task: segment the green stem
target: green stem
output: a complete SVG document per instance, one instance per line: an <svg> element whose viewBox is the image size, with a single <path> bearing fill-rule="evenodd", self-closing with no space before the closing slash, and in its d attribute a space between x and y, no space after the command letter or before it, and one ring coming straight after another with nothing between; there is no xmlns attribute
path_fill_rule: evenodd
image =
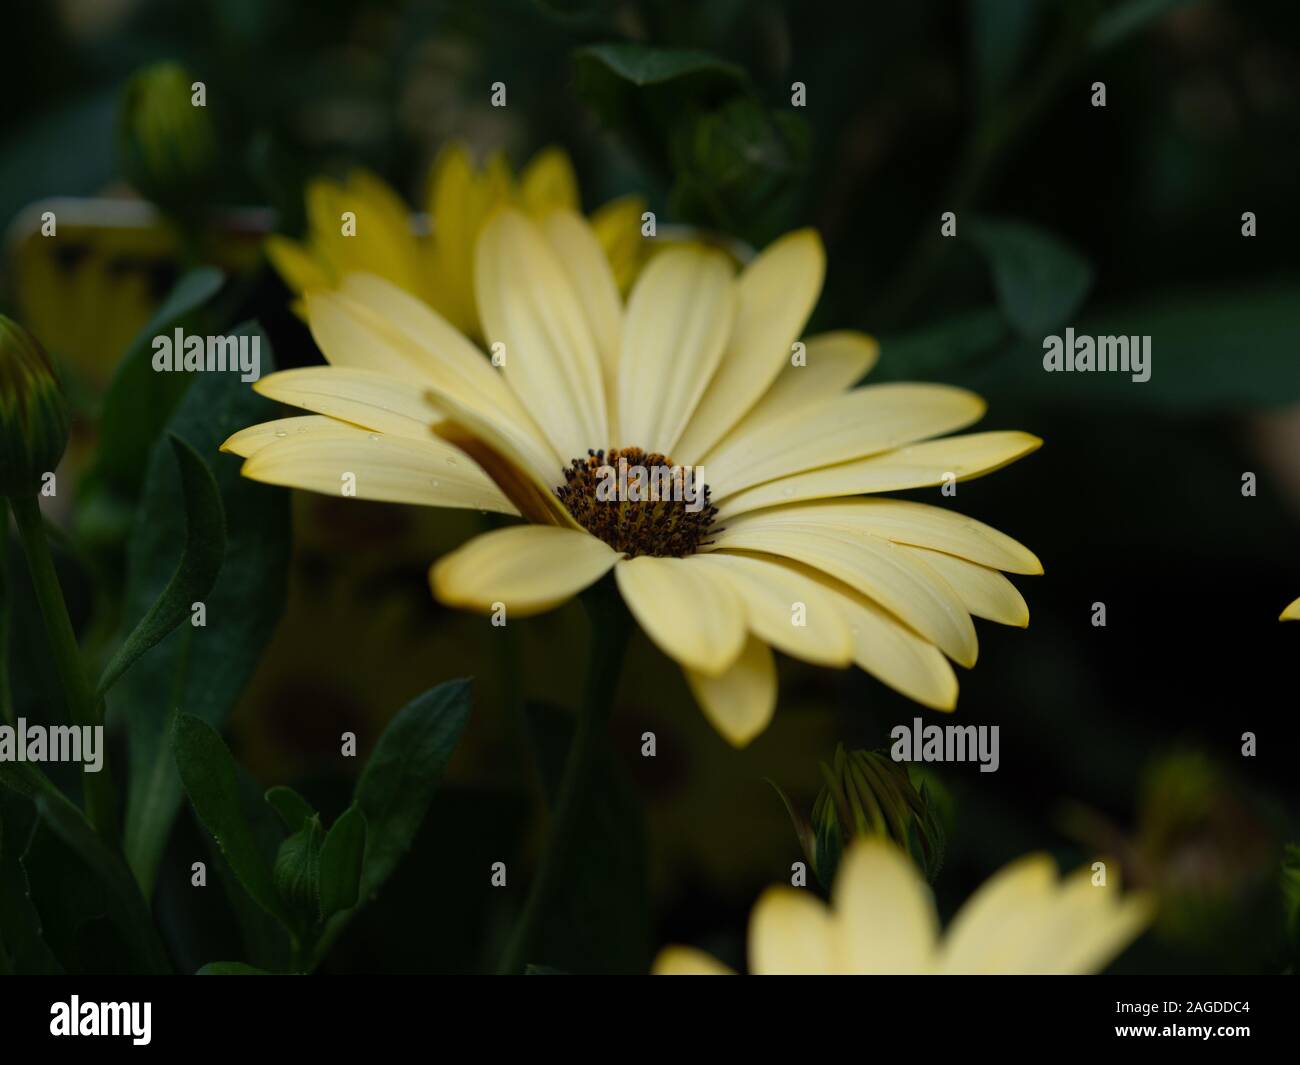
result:
<svg viewBox="0 0 1300 1065"><path fill-rule="evenodd" d="M82 665L74 632L46 539L37 498L18 496L10 500L56 667L64 692L70 719L77 727L103 727L102 707L93 692ZM106 841L115 846L118 839L118 825L113 787L106 754L100 772L82 774L86 809L89 821Z"/></svg>
<svg viewBox="0 0 1300 1065"><path fill-rule="evenodd" d="M567 755L546 846L528 896L497 970L499 974L520 974L525 967L542 919L556 894L568 859L579 842L576 833L579 815L585 805L592 768L615 696L632 622L609 576L582 596L592 630L591 648L583 697L576 730Z"/></svg>

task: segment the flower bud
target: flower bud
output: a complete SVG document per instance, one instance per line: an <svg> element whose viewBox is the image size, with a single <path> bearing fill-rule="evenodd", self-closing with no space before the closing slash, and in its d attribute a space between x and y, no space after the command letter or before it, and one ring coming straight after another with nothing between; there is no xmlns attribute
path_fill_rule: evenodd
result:
<svg viewBox="0 0 1300 1065"><path fill-rule="evenodd" d="M67 403L50 361L37 340L23 326L0 314L0 496L34 495L39 488L43 474L54 470L62 456L68 440L69 422Z"/></svg>
<svg viewBox="0 0 1300 1065"><path fill-rule="evenodd" d="M893 761L885 751L847 750L840 743L831 762L819 766L825 785L814 802L811 820L800 818L782 793L807 858L819 882L830 888L842 854L856 836L877 836L891 839L910 854L929 880L933 880L942 865L945 835L925 784L918 790L913 784L906 767Z"/></svg>
<svg viewBox="0 0 1300 1065"><path fill-rule="evenodd" d="M193 103L194 82L186 68L174 62L162 62L136 71L124 89L117 117L117 145L121 168L133 185L145 196L173 214L188 214L201 206L212 177L217 153L216 137L206 107Z"/></svg>

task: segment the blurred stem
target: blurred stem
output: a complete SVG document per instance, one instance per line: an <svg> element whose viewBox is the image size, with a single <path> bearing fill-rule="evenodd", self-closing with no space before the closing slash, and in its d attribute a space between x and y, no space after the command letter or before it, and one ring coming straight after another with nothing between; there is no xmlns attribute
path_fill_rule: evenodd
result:
<svg viewBox="0 0 1300 1065"><path fill-rule="evenodd" d="M47 635L72 723L79 727L103 727L102 708L91 687L82 664L74 632L47 542L37 498L16 496L10 500L45 625ZM119 834L111 776L105 750L103 765L98 773L81 773L88 819L106 842L116 847Z"/></svg>
<svg viewBox="0 0 1300 1065"><path fill-rule="evenodd" d="M9 674L9 636L12 614L12 594L8 572L8 514L0 503L0 718L11 725L16 725Z"/></svg>
<svg viewBox="0 0 1300 1065"><path fill-rule="evenodd" d="M582 702L575 732L565 762L546 846L525 904L498 967L498 974L522 974L539 927L556 893L567 862L579 840L576 835L577 821L586 801L593 763L616 695L623 658L631 628L630 617L609 574L581 596L592 628L590 655Z"/></svg>

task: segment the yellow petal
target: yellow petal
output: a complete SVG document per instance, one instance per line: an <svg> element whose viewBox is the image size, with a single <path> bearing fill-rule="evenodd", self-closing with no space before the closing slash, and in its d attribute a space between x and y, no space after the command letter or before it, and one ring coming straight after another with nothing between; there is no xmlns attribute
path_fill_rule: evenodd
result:
<svg viewBox="0 0 1300 1065"><path fill-rule="evenodd" d="M937 648L901 623L898 619L849 586L813 568L791 560L784 560L783 565L819 583L833 594L835 604L849 629L854 664L896 691L924 705L946 712L955 709L958 691L957 679L949 662Z"/></svg>
<svg viewBox="0 0 1300 1065"><path fill-rule="evenodd" d="M715 677L702 674L688 668L684 670L690 688L705 715L727 742L738 748L746 746L766 728L774 714L777 698L777 677L772 651L760 640L750 635L736 660L723 672Z"/></svg>
<svg viewBox="0 0 1300 1065"><path fill-rule="evenodd" d="M462 143L452 142L441 149L431 168L427 204L433 227L431 263L435 305L457 329L474 334L478 332L477 310L473 288L473 261L475 242L483 224L486 201L491 198L485 185L476 178L468 150ZM509 193L507 187L495 191L503 197Z"/></svg>
<svg viewBox="0 0 1300 1065"><path fill-rule="evenodd" d="M710 574L709 568L693 564L693 560L642 556L622 561L615 570L620 591L637 621L654 643L671 658L694 671L715 677L724 672L736 659L745 644L745 609L731 588Z"/></svg>
<svg viewBox="0 0 1300 1065"><path fill-rule="evenodd" d="M577 211L581 209L576 178L571 161L564 151L555 147L549 147L537 153L525 168L520 177L520 199L525 210L535 218L539 218L549 211L557 208Z"/></svg>
<svg viewBox="0 0 1300 1065"><path fill-rule="evenodd" d="M1042 914L1056 886L1056 868L1049 856L1037 854L1023 857L1005 866L986 881L961 908L946 931L940 963L941 972L959 974L1008 972L1018 964L1027 943L1038 930L1037 921L1029 922L1029 917Z"/></svg>
<svg viewBox="0 0 1300 1065"><path fill-rule="evenodd" d="M738 307L735 325L725 354L673 456L681 463L694 464L737 423L770 386L790 357L793 342L799 337L820 293L825 269L825 254L820 237L814 230L806 229L788 233L770 246L742 271L738 283Z"/></svg>
<svg viewBox="0 0 1300 1065"><path fill-rule="evenodd" d="M645 200L638 196L626 196L605 204L593 213L591 223L596 236L606 254L621 294L626 294L631 288L640 270L645 254L645 245L641 230L643 213L647 210Z"/></svg>
<svg viewBox="0 0 1300 1065"><path fill-rule="evenodd" d="M623 310L618 288L608 261L590 226L577 214L565 207L549 211L540 224L544 234L580 300L600 356L607 403L614 398Z"/></svg>
<svg viewBox="0 0 1300 1065"><path fill-rule="evenodd" d="M1024 628L1029 624L1029 613L1027 605L1016 587L999 571L950 555L928 549L899 545L932 569L953 589L971 615L1001 624Z"/></svg>
<svg viewBox="0 0 1300 1065"><path fill-rule="evenodd" d="M1118 882L1114 880L1105 885L1092 884L1090 869L1083 868L1066 880L1038 946L1034 969L1051 974L1088 975L1100 972L1150 925L1154 908L1146 897L1134 895L1121 896Z"/></svg>
<svg viewBox="0 0 1300 1065"><path fill-rule="evenodd" d="M620 556L600 540L585 532L548 526L524 525L495 530L477 537L435 563L429 574L435 597L446 604L490 613L498 602L505 605L507 616L526 616L543 612L563 603L607 573Z"/></svg>
<svg viewBox="0 0 1300 1065"><path fill-rule="evenodd" d="M320 436L355 437L356 426L341 423L335 419L319 415L306 415L283 418L248 427L233 434L221 444L220 450L246 459L269 444L288 437L310 434L314 437Z"/></svg>
<svg viewBox="0 0 1300 1065"><path fill-rule="evenodd" d="M583 309L560 264L534 224L517 211L502 210L488 222L477 242L475 275L480 317L489 344L504 343L504 374L516 395L532 415L563 462L586 454L588 449L607 446L608 436L600 358Z"/></svg>
<svg viewBox="0 0 1300 1065"><path fill-rule="evenodd" d="M265 249L268 258L287 286L298 294L310 289L327 287L332 283L333 278L325 262L314 255L306 246L283 236L273 235L267 238Z"/></svg>
<svg viewBox="0 0 1300 1065"><path fill-rule="evenodd" d="M517 511L473 459L440 439L417 440L354 429L349 433L290 436L262 447L245 461L240 473L253 480L304 489L338 497L499 512L513 515Z"/></svg>
<svg viewBox="0 0 1300 1065"><path fill-rule="evenodd" d="M939 507L902 500L869 498L831 501L771 508L738 516L727 523L728 530L756 527L825 524L868 533L900 543L937 550L1006 572L1028 574L1042 574L1042 567L1035 555L1012 538L989 526L965 515Z"/></svg>
<svg viewBox="0 0 1300 1065"><path fill-rule="evenodd" d="M1279 620L1285 621L1288 620L1300 620L1300 599L1296 599L1285 608L1280 616Z"/></svg>
<svg viewBox="0 0 1300 1065"><path fill-rule="evenodd" d="M748 939L749 969L753 975L828 975L842 972L835 928L828 910L811 892L791 888L775 887L766 890L756 904L750 919Z"/></svg>
<svg viewBox="0 0 1300 1065"><path fill-rule="evenodd" d="M418 242L411 228L408 212L399 197L380 179L363 171L357 171L350 175L345 186L324 179L309 183L306 196L313 246L325 255L337 277L354 270L374 273L414 293L420 293L423 283L420 273ZM344 232L345 224L350 227L350 235Z"/></svg>
<svg viewBox="0 0 1300 1065"><path fill-rule="evenodd" d="M695 248L670 249L656 256L642 273L630 297L618 361L618 408L620 412L620 443L670 455L699 398L722 357L735 313L735 297L731 265L722 253Z"/></svg>
<svg viewBox="0 0 1300 1065"><path fill-rule="evenodd" d="M374 277L351 275L337 293L315 293L308 296L309 319L313 335L331 364L377 370L434 391L440 407L456 411L458 417L467 411L492 428L493 442L499 441L500 451L549 486L560 477L560 460L544 440L516 398L484 356L430 308L390 284Z"/></svg>
<svg viewBox="0 0 1300 1065"><path fill-rule="evenodd" d="M716 547L764 552L791 558L820 570L870 597L962 665L973 666L977 656L977 640L971 618L952 589L936 574L895 545L878 537L811 523L798 526L739 524L725 529L715 537Z"/></svg>
<svg viewBox="0 0 1300 1065"><path fill-rule="evenodd" d="M930 892L913 863L894 844L878 839L862 839L852 845L840 864L832 891L832 906L846 972L857 974L886 974L909 975L928 972L933 965L938 928L937 918Z"/></svg>
<svg viewBox="0 0 1300 1065"><path fill-rule="evenodd" d="M428 397L428 390L378 372L334 366L316 366L280 371L261 378L254 385L255 391L277 401L354 424L378 432L420 439L433 438L433 427L446 416Z"/></svg>
<svg viewBox="0 0 1300 1065"><path fill-rule="evenodd" d="M951 973L1037 974L1088 974L1100 971L1151 922L1151 907L1142 896L1121 896L1117 871L1112 867L1108 885L1093 885L1091 870L1085 867L1058 883L1053 861L1045 855L1031 855L1010 864L987 881L959 912L950 929L943 949L942 970Z"/></svg>
<svg viewBox="0 0 1300 1065"><path fill-rule="evenodd" d="M725 517L764 507L822 498L902 490L942 484L950 477L959 482L991 473L1038 449L1042 440L1027 433L1008 431L970 434L917 443L872 456L779 478L731 495L720 506L720 515Z"/></svg>
<svg viewBox="0 0 1300 1065"><path fill-rule="evenodd" d="M875 339L863 333L844 330L817 335L805 340L804 364L793 364L789 358L770 388L728 434L728 438L743 435L768 422L813 403L827 400L853 386L865 376L878 360L879 346Z"/></svg>
<svg viewBox="0 0 1300 1065"><path fill-rule="evenodd" d="M788 654L813 664L844 668L853 660L853 641L834 595L816 580L776 561L721 552L698 555L698 563L715 567L740 598L745 607L748 627L759 638Z"/></svg>
<svg viewBox="0 0 1300 1065"><path fill-rule="evenodd" d="M842 585L837 602L849 626L854 645L854 664L896 691L924 705L948 713L955 708L958 694L958 681L948 660L938 648L909 629L896 618L851 588Z"/></svg>
<svg viewBox="0 0 1300 1065"><path fill-rule="evenodd" d="M985 411L984 400L967 390L941 385L911 384L887 384L864 387L785 415L759 427L753 433L733 437L705 459L706 479L718 499L766 481L882 452L930 436L953 431L979 419Z"/></svg>
<svg viewBox="0 0 1300 1065"><path fill-rule="evenodd" d="M719 975L735 975L733 970L722 964L710 955L697 949L683 946L671 946L660 951L652 966L652 975L708 976Z"/></svg>

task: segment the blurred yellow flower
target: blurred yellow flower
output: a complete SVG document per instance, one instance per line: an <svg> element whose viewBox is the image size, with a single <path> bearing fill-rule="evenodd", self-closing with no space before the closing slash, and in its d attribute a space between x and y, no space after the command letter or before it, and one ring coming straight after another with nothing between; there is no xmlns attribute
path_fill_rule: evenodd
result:
<svg viewBox="0 0 1300 1065"><path fill-rule="evenodd" d="M1047 855L1030 855L1009 864L980 886L941 935L932 896L915 866L892 844L876 838L856 841L841 864L828 907L807 890L780 887L768 888L756 905L750 918L748 948L750 973L761 975L958 974L1089 974L1101 971L1136 938L1151 921L1151 907L1142 895L1121 896L1113 869L1107 886L1094 886L1088 868L1059 880L1053 861ZM721 975L731 971L707 953L677 945L661 951L652 969L658 975Z"/></svg>
<svg viewBox="0 0 1300 1065"><path fill-rule="evenodd" d="M1279 620L1300 620L1300 597L1287 606L1281 614Z"/></svg>
<svg viewBox="0 0 1300 1065"><path fill-rule="evenodd" d="M303 243L276 234L267 240L267 255L283 279L299 296L312 289L336 286L350 272L367 272L383 278L425 301L461 332L478 340L482 337L474 289L474 245L490 213L504 205L514 205L536 220L554 209L581 210L576 178L568 155L558 148L543 149L530 161L516 180L502 153L494 154L477 170L465 145L454 143L441 150L430 171L425 207L432 224L430 234L418 233L405 202L385 181L363 170L354 171L342 182L316 177L305 191L309 231ZM640 219L646 203L638 196L617 198L596 211L590 222L610 264L621 292L626 292L641 264ZM355 224L346 226L345 213L350 212Z"/></svg>
<svg viewBox="0 0 1300 1065"><path fill-rule="evenodd" d="M332 494L523 516L530 523L484 533L436 563L430 574L434 594L447 604L515 618L555 608L612 571L624 601L649 638L681 667L701 709L727 741L742 747L767 728L778 694L772 647L815 665L862 668L923 705L951 711L958 684L947 658L969 667L978 657L973 615L1020 627L1029 621L1024 600L1003 573L1041 573L1034 553L995 529L943 507L861 495L948 483L992 472L1038 448L1040 439L1015 431L941 437L978 421L986 404L968 390L932 384L855 385L877 360L877 344L863 333L835 332L799 339L822 289L825 251L814 230L790 232L737 273L729 255L701 246L670 247L650 258L625 303L594 226L568 207L555 207L538 221L520 209L500 207L484 226L475 249L475 298L491 359L427 304L375 274L350 273L335 287L306 290L306 320L330 366L289 370L261 379L257 391L313 414L252 427L226 441L252 479ZM641 469L678 470L691 493L645 500L601 497L618 459Z"/></svg>

